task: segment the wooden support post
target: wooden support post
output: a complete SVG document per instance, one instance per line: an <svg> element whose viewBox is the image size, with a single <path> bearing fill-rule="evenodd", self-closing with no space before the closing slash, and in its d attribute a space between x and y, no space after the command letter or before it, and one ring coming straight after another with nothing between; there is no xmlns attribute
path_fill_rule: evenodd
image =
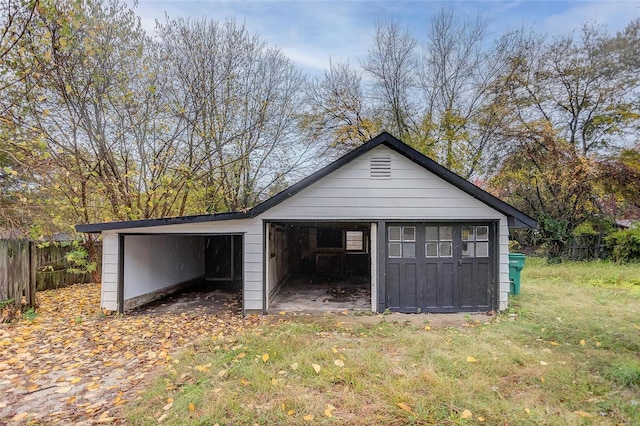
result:
<svg viewBox="0 0 640 426"><path fill-rule="evenodd" d="M37 267L36 254L36 246L34 241L29 241L28 251L29 255L29 275L28 282L26 299L27 303L30 308L36 308L36 271Z"/></svg>

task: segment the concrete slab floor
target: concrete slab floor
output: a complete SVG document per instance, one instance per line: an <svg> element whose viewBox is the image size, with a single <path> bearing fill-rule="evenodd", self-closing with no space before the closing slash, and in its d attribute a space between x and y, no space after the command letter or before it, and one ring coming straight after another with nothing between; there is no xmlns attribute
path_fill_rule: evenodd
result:
<svg viewBox="0 0 640 426"><path fill-rule="evenodd" d="M129 315L151 315L192 313L215 314L219 312L229 310L240 313L241 309L241 293L232 291L220 290L207 291L207 292L185 289L185 290L150 303L133 310Z"/></svg>
<svg viewBox="0 0 640 426"><path fill-rule="evenodd" d="M349 277L327 277L312 275L297 275L291 277L284 282L270 301L269 312L276 313L281 311L290 312L300 311L307 312L346 311L371 311L371 285L368 278L355 276Z"/></svg>

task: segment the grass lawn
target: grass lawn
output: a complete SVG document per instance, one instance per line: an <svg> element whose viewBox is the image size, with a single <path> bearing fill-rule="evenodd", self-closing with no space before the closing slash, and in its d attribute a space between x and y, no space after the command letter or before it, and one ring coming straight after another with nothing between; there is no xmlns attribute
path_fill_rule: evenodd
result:
<svg viewBox="0 0 640 426"><path fill-rule="evenodd" d="M432 424L542 424L555 425L588 424L640 424L640 265L618 265L600 262L547 265L544 260L527 259L520 296L511 298L510 310L484 323L470 320L466 327L446 328L429 327L427 314L421 326L389 321L389 315L371 316L360 324L344 321L343 316L283 316L273 325L240 331L230 337L206 339L180 355L126 410L128 424L185 424L342 424L367 425Z"/></svg>

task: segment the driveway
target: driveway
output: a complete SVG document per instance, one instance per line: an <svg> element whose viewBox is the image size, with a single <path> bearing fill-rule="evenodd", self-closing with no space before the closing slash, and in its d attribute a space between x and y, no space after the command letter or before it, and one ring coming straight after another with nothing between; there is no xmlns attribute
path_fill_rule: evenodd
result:
<svg viewBox="0 0 640 426"><path fill-rule="evenodd" d="M274 317L262 316L241 317L238 313L238 299L231 297L210 298L200 302L192 295L191 299L176 303L164 302L124 316L105 316L99 311L100 287L95 284L83 284L57 290L38 293L37 315L33 320L23 319L13 323L0 324L0 424L23 424L27 423L66 424L121 423L121 407L135 397L141 383L157 369L174 361L172 357L176 351L200 339L229 334L270 321Z"/></svg>

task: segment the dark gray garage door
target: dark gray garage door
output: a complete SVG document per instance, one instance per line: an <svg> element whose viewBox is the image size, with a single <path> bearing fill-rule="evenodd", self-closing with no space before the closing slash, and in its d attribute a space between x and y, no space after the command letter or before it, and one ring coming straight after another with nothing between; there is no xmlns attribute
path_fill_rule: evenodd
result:
<svg viewBox="0 0 640 426"><path fill-rule="evenodd" d="M494 291L495 233L493 224L412 224L388 224L386 230L385 295L385 307L398 312L443 312L486 311L494 309Z"/></svg>

